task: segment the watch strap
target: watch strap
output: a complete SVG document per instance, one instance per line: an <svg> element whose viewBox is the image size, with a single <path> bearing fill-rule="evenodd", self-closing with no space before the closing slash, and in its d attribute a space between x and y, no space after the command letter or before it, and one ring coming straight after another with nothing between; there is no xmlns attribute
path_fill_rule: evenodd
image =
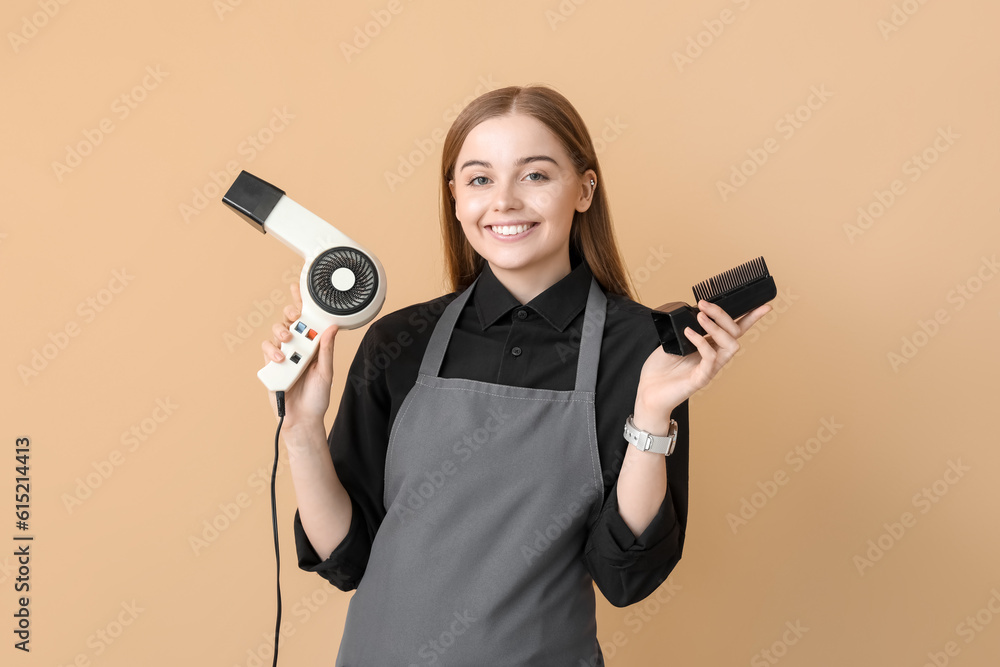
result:
<svg viewBox="0 0 1000 667"><path fill-rule="evenodd" d="M624 438L630 442L639 450L658 453L668 456L673 452L676 443L678 428L677 422L671 418L667 435L661 436L653 435L636 427L633 420L634 414L630 414L625 423L624 432Z"/></svg>

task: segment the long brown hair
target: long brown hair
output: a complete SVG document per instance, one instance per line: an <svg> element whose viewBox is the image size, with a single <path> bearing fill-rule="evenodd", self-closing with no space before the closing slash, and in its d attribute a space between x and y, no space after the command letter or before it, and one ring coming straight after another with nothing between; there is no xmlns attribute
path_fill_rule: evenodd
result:
<svg viewBox="0 0 1000 667"><path fill-rule="evenodd" d="M572 104L560 93L543 85L505 87L487 92L469 103L459 114L448 131L442 150L440 219L445 249L445 267L453 292L470 285L485 265L485 260L470 244L455 213L455 207L448 184L452 178L460 150L469 132L481 122L490 118L517 113L531 116L542 122L561 141L579 176L591 168L597 175L597 186L590 206L586 212L574 212L570 235L570 243L588 264L594 276L606 293L615 293L634 300L634 288L627 272L615 238L606 189L591 137L584 122Z"/></svg>

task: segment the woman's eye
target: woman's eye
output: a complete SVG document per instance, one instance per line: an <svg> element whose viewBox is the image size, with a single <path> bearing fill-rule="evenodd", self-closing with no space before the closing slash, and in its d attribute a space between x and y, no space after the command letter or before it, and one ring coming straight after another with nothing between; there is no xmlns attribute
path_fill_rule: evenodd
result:
<svg viewBox="0 0 1000 667"><path fill-rule="evenodd" d="M543 181L549 179L546 175L540 172L530 172L525 178L530 181L535 182ZM476 176L467 182L467 185L472 186L477 186L486 185L486 182L480 182L480 178L486 181L490 180L485 176ZM538 178L531 178L536 177Z"/></svg>

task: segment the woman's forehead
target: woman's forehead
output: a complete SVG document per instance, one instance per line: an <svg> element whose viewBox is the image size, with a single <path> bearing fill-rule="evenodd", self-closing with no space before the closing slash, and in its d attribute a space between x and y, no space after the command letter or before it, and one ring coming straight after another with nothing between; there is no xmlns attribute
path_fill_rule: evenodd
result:
<svg viewBox="0 0 1000 667"><path fill-rule="evenodd" d="M462 145L457 163L459 170L469 160L485 162L494 168L516 166L517 161L534 156L547 155L561 164L565 153L560 141L543 123L534 117L522 114L514 114L486 119L471 130Z"/></svg>

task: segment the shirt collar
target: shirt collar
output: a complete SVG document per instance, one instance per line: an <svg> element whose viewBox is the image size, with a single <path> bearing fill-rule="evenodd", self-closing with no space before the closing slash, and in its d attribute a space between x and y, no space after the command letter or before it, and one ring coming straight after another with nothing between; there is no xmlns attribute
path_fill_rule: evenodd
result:
<svg viewBox="0 0 1000 667"><path fill-rule="evenodd" d="M586 261L571 247L570 252L571 272L535 297L524 306L536 312L546 320L552 327L561 332L586 306L592 277L592 273ZM472 296L482 329L486 329L511 310L521 306L518 301L497 278L486 261L482 270L474 292Z"/></svg>

